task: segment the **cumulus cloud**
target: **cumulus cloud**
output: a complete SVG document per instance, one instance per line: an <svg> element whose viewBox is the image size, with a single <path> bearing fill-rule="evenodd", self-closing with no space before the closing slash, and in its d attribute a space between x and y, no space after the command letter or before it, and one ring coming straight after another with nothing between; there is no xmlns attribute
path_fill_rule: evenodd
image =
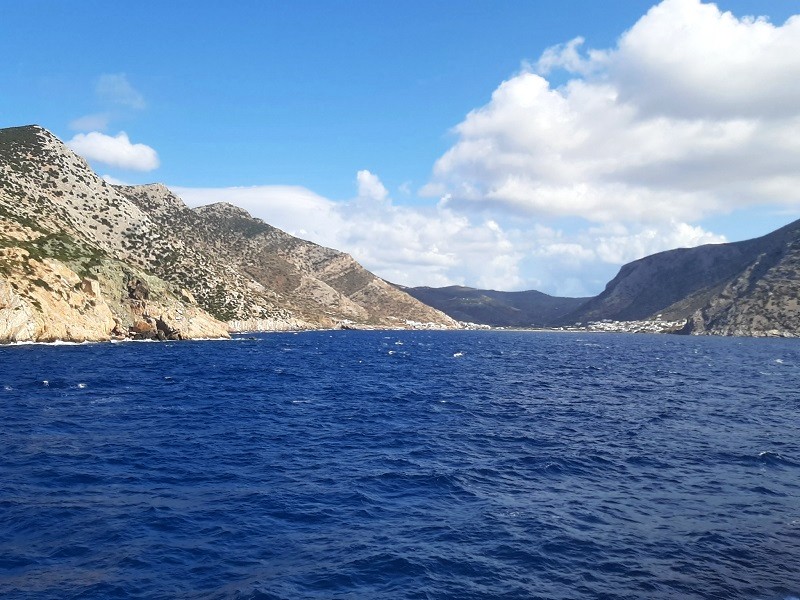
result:
<svg viewBox="0 0 800 600"><path fill-rule="evenodd" d="M422 192L449 197L451 205L504 209L518 214L539 217L576 217L597 223L621 222L646 226L675 222L691 222L710 215L762 204L789 206L800 205L800 15L777 27L764 18L739 18L696 0L663 0L620 37L616 48L581 53L581 38L545 51L538 63L499 85L488 104L471 112L454 130L458 140L435 164L432 179ZM554 89L543 75L562 68L575 76L565 84Z"/></svg>
<svg viewBox="0 0 800 600"><path fill-rule="evenodd" d="M487 104L470 112L454 129L455 143L438 161L421 193L440 199L429 207L398 205L377 176L366 169L356 174L357 196L345 202L333 201L302 188L272 186L215 190L175 189L192 205L225 200L241 206L270 223L298 236L348 252L380 276L407 285L462 284L499 289L537 289L557 295L595 295L624 263L664 250L727 241L724 237L697 224L711 216L768 206L772 211L800 209L800 15L778 26L763 18L734 16L700 0L663 0L623 34L613 48L591 49L579 37L544 51L539 59L497 87ZM550 75L568 76L563 86L550 85Z"/></svg>
<svg viewBox="0 0 800 600"><path fill-rule="evenodd" d="M525 273L541 283L541 290L557 295L576 296L595 295L615 275L621 265L648 255L671 249L726 242L725 237L705 230L701 227L679 222L668 222L661 224L644 227L637 225L610 223L573 231L539 225L523 232L528 242L526 260L520 265Z"/></svg>
<svg viewBox="0 0 800 600"><path fill-rule="evenodd" d="M367 170L361 170L357 172L358 193L359 197L372 199L382 201L388 197L388 192L378 177Z"/></svg>
<svg viewBox="0 0 800 600"><path fill-rule="evenodd" d="M144 144L131 142L125 132L121 132L114 136L110 136L97 131L76 134L66 145L85 159L124 169L139 171L150 171L159 167L158 155L154 149Z"/></svg>
<svg viewBox="0 0 800 600"><path fill-rule="evenodd" d="M553 46L545 50L533 68L539 74L545 76L556 69L564 69L572 73L588 75L599 68L604 55L596 51L590 51L591 59L581 56L580 48L586 40L579 36L566 43Z"/></svg>
<svg viewBox="0 0 800 600"><path fill-rule="evenodd" d="M618 265L668 249L691 247L707 244L722 243L726 241L725 237L706 231L701 227L679 222L672 222L655 227L653 226L632 231L623 225L613 225L589 230L581 235L585 248L591 248L596 258L605 263Z"/></svg>
<svg viewBox="0 0 800 600"><path fill-rule="evenodd" d="M622 102L630 101L651 113L683 118L777 118L797 114L800 95L800 15L793 16L781 26L775 26L763 17L736 18L731 12L721 12L715 4L702 4L697 0L668 0L656 6L620 39L618 48L608 56L608 69L619 89Z"/></svg>

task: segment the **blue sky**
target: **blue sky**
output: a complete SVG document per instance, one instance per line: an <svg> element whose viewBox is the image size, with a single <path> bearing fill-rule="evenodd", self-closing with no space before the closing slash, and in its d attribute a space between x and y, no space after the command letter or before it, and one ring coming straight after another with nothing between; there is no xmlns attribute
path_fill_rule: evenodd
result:
<svg viewBox="0 0 800 600"><path fill-rule="evenodd" d="M788 139L769 145L780 132L797 132L800 96L793 81L800 70L792 42L800 28L787 18L800 11L795 1L737 0L703 5L697 0L668 0L648 14L655 1L573 2L238 2L230 6L207 2L130 3L37 1L5 3L0 24L0 48L6 60L0 98L0 127L38 122L66 141L108 179L133 183L160 181L177 190L190 205L226 199L293 233L349 252L379 275L407 285L460 283L502 289L536 289L559 294L596 294L623 262L669 247L753 237L796 218L799 201L787 181L800 170L800 154ZM749 181L733 189L724 170L748 173ZM587 143L559 146L553 140L581 140ZM645 159L627 157L641 144ZM746 15L765 15L769 21L752 21ZM782 159L765 160L771 147ZM613 104L597 105L612 94Z"/></svg>

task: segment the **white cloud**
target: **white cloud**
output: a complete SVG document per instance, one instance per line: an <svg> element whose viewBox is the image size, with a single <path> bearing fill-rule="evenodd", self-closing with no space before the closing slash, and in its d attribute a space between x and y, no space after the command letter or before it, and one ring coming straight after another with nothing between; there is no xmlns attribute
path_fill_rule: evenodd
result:
<svg viewBox="0 0 800 600"><path fill-rule="evenodd" d="M430 208L409 208L394 204L385 193L385 188L378 177L364 170L357 176L358 196L347 202L332 201L302 187L286 186L268 186L220 188L191 188L170 186L190 207L225 201L244 208L253 215L293 235L347 252L369 269L392 282L410 285L484 284L503 289L524 285L517 266L523 256L498 224L492 221L475 223L443 206Z"/></svg>
<svg viewBox="0 0 800 600"><path fill-rule="evenodd" d="M66 143L71 149L88 160L97 162L124 169L139 171L149 171L158 168L159 161L156 151L147 145L139 143L135 144L131 143L126 133L122 131L115 136L110 136L96 131L84 134L79 133Z"/></svg>
<svg viewBox="0 0 800 600"><path fill-rule="evenodd" d="M378 177L367 170L361 170L357 172L358 193L359 197L372 199L382 201L388 197L388 192Z"/></svg>
<svg viewBox="0 0 800 600"><path fill-rule="evenodd" d="M700 227L680 222L671 222L654 226L644 227L610 223L573 232L537 225L528 231L522 232L529 243L527 247L527 264L520 265L527 277L541 281L540 290L557 295L584 296L597 294L623 264L661 251L706 244L726 242L725 237L706 231Z"/></svg>
<svg viewBox="0 0 800 600"><path fill-rule="evenodd" d="M100 99L106 103L136 110L142 110L147 106L143 95L134 88L127 79L127 75L123 73L115 74L104 74L99 77L95 85L95 92Z"/></svg>
<svg viewBox="0 0 800 600"><path fill-rule="evenodd" d="M177 186L170 186L171 190L180 197L190 206L195 207L221 202L227 202L245 209L254 216L295 236L334 248L339 239L337 232L343 227L342 217L337 212L335 203L301 186L265 185L259 186L216 188L196 188Z"/></svg>
<svg viewBox="0 0 800 600"><path fill-rule="evenodd" d="M585 42L584 37L577 37L564 44L560 44L546 49L532 69L541 75L545 76L554 70L560 68L574 73L587 75L597 70L602 62L604 55L595 51L590 52L591 60L580 55L579 49Z"/></svg>
<svg viewBox="0 0 800 600"><path fill-rule="evenodd" d="M800 206L800 15L777 27L762 18L737 18L699 0L663 0L621 37L616 48L580 54L581 38L545 51L535 68L544 75L559 67L579 76L554 89L544 77L527 69L498 86L488 104L471 112L455 129L457 141L438 161L424 193L450 197L449 205L501 209L536 217L576 217L597 223L622 222L647 226L675 222L691 222L710 215L761 204Z"/></svg>
<svg viewBox="0 0 800 600"><path fill-rule="evenodd" d="M713 4L702 4L697 0L668 0L656 6L620 39L618 47L609 57L609 71L619 88L622 102L631 101L653 113L688 118L734 118L738 117L769 118L798 114L798 99L800 95L800 16L793 16L781 26L775 26L765 18L736 18L731 12L722 12Z"/></svg>
<svg viewBox="0 0 800 600"><path fill-rule="evenodd" d="M586 246L593 248L596 258L605 263L620 265L667 249L693 247L705 244L722 243L726 241L725 237L708 232L699 227L679 222L674 222L658 227L649 227L633 231L621 226L592 229L584 234Z"/></svg>
<svg viewBox="0 0 800 600"><path fill-rule="evenodd" d="M104 74L98 77L94 86L94 95L103 108L102 112L88 114L72 120L68 125L71 130L81 132L105 132L108 128L111 121L132 110L139 111L146 108L146 103L143 95L132 86L123 72L115 74Z"/></svg>
<svg viewBox="0 0 800 600"><path fill-rule="evenodd" d="M118 185L123 186L134 185L129 182L122 180L108 174L105 174L100 177L107 183L113 185Z"/></svg>

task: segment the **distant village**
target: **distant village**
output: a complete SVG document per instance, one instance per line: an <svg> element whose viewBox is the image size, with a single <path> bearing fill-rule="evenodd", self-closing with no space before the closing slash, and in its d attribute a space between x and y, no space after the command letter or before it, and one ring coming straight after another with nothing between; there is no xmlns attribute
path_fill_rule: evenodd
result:
<svg viewBox="0 0 800 600"><path fill-rule="evenodd" d="M499 327L493 327L486 325L474 323L461 323L465 329L476 330L484 330L488 329L501 330L530 329L544 331L587 332L638 333L675 333L683 329L686 324L686 320L670 321L658 318L647 320L617 321L609 319L558 327L537 328Z"/></svg>

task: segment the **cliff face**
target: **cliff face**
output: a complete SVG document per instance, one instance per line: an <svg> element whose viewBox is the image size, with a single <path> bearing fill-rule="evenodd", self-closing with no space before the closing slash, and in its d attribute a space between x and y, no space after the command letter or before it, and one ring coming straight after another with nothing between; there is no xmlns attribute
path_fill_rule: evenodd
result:
<svg viewBox="0 0 800 600"><path fill-rule="evenodd" d="M0 341L65 339L100 340L116 336L155 337L226 337L228 330L268 330L330 327L345 323L375 326L407 326L413 320L437 327L454 327L453 320L399 292L361 267L347 255L294 238L226 204L192 211L162 185L119 187L107 184L53 135L36 126L0 130Z"/></svg>
<svg viewBox="0 0 800 600"><path fill-rule="evenodd" d="M128 234L147 227L147 217L92 172L86 163L45 130L36 126L0 130L0 342L69 340L78 341L100 341L118 337L159 338L228 337L227 327L190 301L186 301L178 287L147 272L142 268L145 263L127 249ZM139 294L131 293L133 282L139 282Z"/></svg>
<svg viewBox="0 0 800 600"><path fill-rule="evenodd" d="M727 282L717 295L690 316L686 331L697 334L764 336L800 336L800 305L798 301L800 289L800 221L769 235L768 243L756 247L757 255L742 272Z"/></svg>
<svg viewBox="0 0 800 600"><path fill-rule="evenodd" d="M55 340L96 341L127 337L173 339L205 337L227 337L227 327L181 296L181 292L168 283L112 258L96 248L79 242L69 234L27 227L0 217L0 341L51 341Z"/></svg>

